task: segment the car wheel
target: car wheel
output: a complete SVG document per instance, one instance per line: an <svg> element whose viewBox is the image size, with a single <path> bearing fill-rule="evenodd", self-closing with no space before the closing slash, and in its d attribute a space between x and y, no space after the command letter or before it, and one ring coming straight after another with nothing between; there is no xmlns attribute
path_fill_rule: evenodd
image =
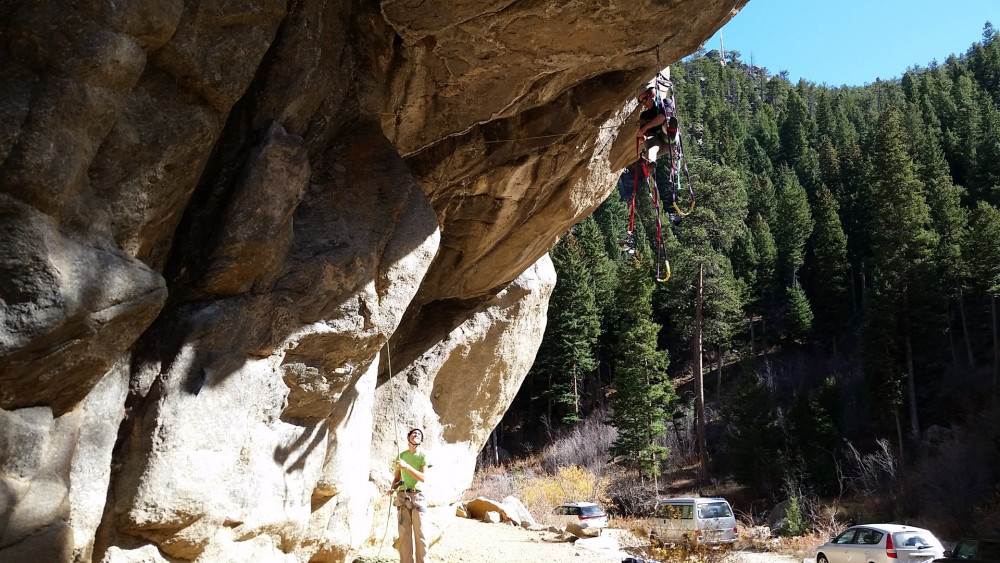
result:
<svg viewBox="0 0 1000 563"><path fill-rule="evenodd" d="M825 555L821 554L817 556L817 563L829 563L827 558Z"/></svg>

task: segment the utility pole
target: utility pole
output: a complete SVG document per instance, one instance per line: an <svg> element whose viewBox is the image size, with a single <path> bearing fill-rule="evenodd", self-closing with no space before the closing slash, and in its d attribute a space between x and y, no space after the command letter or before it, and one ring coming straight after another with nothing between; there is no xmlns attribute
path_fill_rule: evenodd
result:
<svg viewBox="0 0 1000 563"><path fill-rule="evenodd" d="M703 482L708 480L708 458L706 446L706 429L704 387L702 356L702 315L703 293L703 264L699 263L698 272L696 302L694 337L694 369L696 392L696 411L697 445L699 454L700 470L700 475Z"/></svg>

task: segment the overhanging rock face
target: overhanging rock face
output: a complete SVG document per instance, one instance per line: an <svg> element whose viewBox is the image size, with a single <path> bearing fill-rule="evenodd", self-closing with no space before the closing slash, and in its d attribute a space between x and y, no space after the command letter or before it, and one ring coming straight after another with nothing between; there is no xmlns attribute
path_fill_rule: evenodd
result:
<svg viewBox="0 0 1000 563"><path fill-rule="evenodd" d="M546 253L557 237L604 199L634 146L629 100L637 84L697 48L747 0L616 0L536 2L253 0L56 1L0 4L0 389L0 561L345 561L371 534L373 512L390 480L389 463L409 426L424 426L434 464L429 495L441 502L455 498L469 484L476 454L512 400L537 351L555 275Z"/></svg>

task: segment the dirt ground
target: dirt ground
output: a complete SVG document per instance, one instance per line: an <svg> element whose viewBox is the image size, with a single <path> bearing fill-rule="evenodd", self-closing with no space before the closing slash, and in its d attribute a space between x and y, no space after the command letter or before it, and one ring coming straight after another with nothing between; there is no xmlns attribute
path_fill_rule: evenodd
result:
<svg viewBox="0 0 1000 563"><path fill-rule="evenodd" d="M573 543L559 541L556 534L548 531L531 531L505 524L489 524L470 519L450 516L437 516L442 532L440 539L432 545L428 554L428 563L526 563L549 562L596 563L621 563L622 559L629 556L628 550L640 547L643 542L627 530L607 529L600 537L584 539ZM355 561L359 563L394 563L400 560L393 546L394 530L390 530L383 544L366 548ZM796 559L778 554L735 552L726 558L727 563L800 563Z"/></svg>

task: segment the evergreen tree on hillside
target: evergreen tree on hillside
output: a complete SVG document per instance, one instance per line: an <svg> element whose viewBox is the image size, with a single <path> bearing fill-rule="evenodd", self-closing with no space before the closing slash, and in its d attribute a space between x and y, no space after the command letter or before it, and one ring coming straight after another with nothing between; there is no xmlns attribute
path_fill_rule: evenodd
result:
<svg viewBox="0 0 1000 563"><path fill-rule="evenodd" d="M563 237L550 253L559 279L549 301L547 325L536 361L528 377L545 383L540 395L545 398L548 419L553 422L557 419L564 423L578 422L582 417L580 400L585 375L596 368L595 352L600 326L600 320L594 294L593 282L588 272L582 247L576 237L570 233Z"/></svg>
<svg viewBox="0 0 1000 563"><path fill-rule="evenodd" d="M595 211L593 215L601 231L605 246L605 255L612 260L617 260L620 256L621 245L624 240L628 226L628 206L621 198L619 190L613 190Z"/></svg>
<svg viewBox="0 0 1000 563"><path fill-rule="evenodd" d="M997 31L990 22L986 22L983 31L983 42L974 44L969 53L968 62L969 67L977 82L985 88L991 97L995 106L1000 106L1000 36L998 36Z"/></svg>
<svg viewBox="0 0 1000 563"><path fill-rule="evenodd" d="M777 162L781 156L781 140L779 134L775 111L773 107L768 105L761 105L757 110L754 115L752 127L753 136L765 152L772 163Z"/></svg>
<svg viewBox="0 0 1000 563"><path fill-rule="evenodd" d="M808 280L813 297L812 301L817 320L817 327L821 335L832 340L836 351L836 336L843 326L850 314L847 283L847 241L842 229L838 213L838 205L833 195L827 187L823 186L817 196L814 206L815 226L810 240L812 263Z"/></svg>
<svg viewBox="0 0 1000 563"><path fill-rule="evenodd" d="M805 258L806 243L813 230L813 222L806 193L795 175L785 167L779 174L777 192L776 223L772 228L778 253L778 263L779 279L786 284L793 284Z"/></svg>
<svg viewBox="0 0 1000 563"><path fill-rule="evenodd" d="M579 243L587 273L593 284L592 287L599 316L603 317L603 312L612 309L614 300L614 293L617 288L617 266L606 250L609 245L605 238L593 214L583 219L575 228L575 234Z"/></svg>
<svg viewBox="0 0 1000 563"><path fill-rule="evenodd" d="M970 186L976 187L984 199L996 204L1000 204L1000 111L989 96L983 95L981 99L981 121L982 133L979 141L976 145L976 158L970 182Z"/></svg>
<svg viewBox="0 0 1000 563"><path fill-rule="evenodd" d="M990 295L993 344L993 394L997 395L1000 375L1000 329L998 325L997 296L1000 292L1000 210L984 202L979 202L971 214L969 225L969 231L963 250L971 271L974 287Z"/></svg>
<svg viewBox="0 0 1000 563"><path fill-rule="evenodd" d="M775 394L754 373L744 377L734 394L723 407L722 417L726 422L725 439L733 458L732 469L734 478L740 483L750 487L756 491L773 499L776 495L786 474L785 468L787 463L781 418L774 400Z"/></svg>
<svg viewBox="0 0 1000 563"><path fill-rule="evenodd" d="M757 214L761 215L762 219L770 226L776 225L777 219L777 191L771 179L768 175L760 174L753 175L749 183L748 198Z"/></svg>
<svg viewBox="0 0 1000 563"><path fill-rule="evenodd" d="M756 269L756 283L752 288L752 293L756 302L762 306L766 305L776 286L777 260L777 250L774 238L768 224L759 213L749 227L755 251L758 259Z"/></svg>
<svg viewBox="0 0 1000 563"><path fill-rule="evenodd" d="M611 424L618 429L618 435L610 451L619 465L649 475L659 475L660 462L666 457L667 448L657 445L657 441L666 431L665 421L676 395L667 373L669 363L667 353L657 348L657 339L660 326L651 321L652 308L651 304L652 284L649 275L649 264L637 260L623 265L620 272L621 288L618 293L619 303L618 308L622 314L615 351Z"/></svg>
<svg viewBox="0 0 1000 563"><path fill-rule="evenodd" d="M837 462L842 439L834 418L839 402L836 396L836 381L831 377L825 379L819 388L812 396L805 392L798 392L787 416L789 447L805 471L805 480L815 490L823 494L831 494L836 492L838 487Z"/></svg>
<svg viewBox="0 0 1000 563"><path fill-rule="evenodd" d="M788 302L789 335L793 341L800 343L806 342L809 338L812 328L813 319L814 317L811 306L805 293L799 283L795 281L792 286L788 287L786 290Z"/></svg>
<svg viewBox="0 0 1000 563"><path fill-rule="evenodd" d="M779 134L781 142L781 160L798 175L798 179L809 192L816 188L810 182L816 170L809 142L810 124L808 112L805 103L796 90L791 90L788 95L786 110L782 113L779 129Z"/></svg>
<svg viewBox="0 0 1000 563"><path fill-rule="evenodd" d="M819 156L820 177L824 186L828 187L835 195L840 191L841 173L839 157L830 137L823 137L820 145Z"/></svg>
<svg viewBox="0 0 1000 563"><path fill-rule="evenodd" d="M910 432L913 437L919 437L919 426L912 342L914 324L920 321L913 308L921 290L919 282L926 273L937 238L930 228L930 212L923 195L924 188L915 173L904 136L899 113L894 107L889 107L879 119L872 179L872 267L873 289L871 299L877 301L868 311L869 340L865 344L871 348L871 354L886 354L899 363L879 364L878 373L866 369L868 377L892 383L900 373L906 374L906 395L909 408ZM881 315L882 319L874 319L873 315Z"/></svg>

